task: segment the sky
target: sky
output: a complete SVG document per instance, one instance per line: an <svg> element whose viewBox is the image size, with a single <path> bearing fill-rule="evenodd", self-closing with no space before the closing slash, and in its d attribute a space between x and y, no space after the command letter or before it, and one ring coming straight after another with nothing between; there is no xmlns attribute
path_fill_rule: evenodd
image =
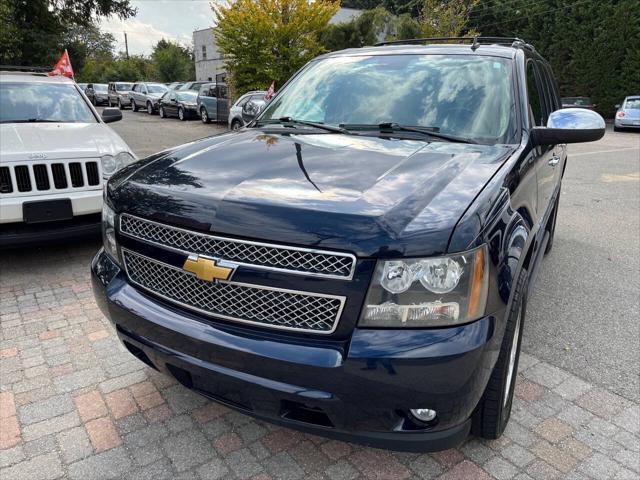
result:
<svg viewBox="0 0 640 480"><path fill-rule="evenodd" d="M130 0L131 5L137 8L138 12L136 16L123 21L115 16L101 19L100 24L101 30L113 34L116 40L116 51L124 51L124 32L127 31L129 50L129 54L139 54L150 55L153 45L163 38L172 40L187 45L192 45L192 31L214 26L214 16L210 6L211 0Z"/></svg>

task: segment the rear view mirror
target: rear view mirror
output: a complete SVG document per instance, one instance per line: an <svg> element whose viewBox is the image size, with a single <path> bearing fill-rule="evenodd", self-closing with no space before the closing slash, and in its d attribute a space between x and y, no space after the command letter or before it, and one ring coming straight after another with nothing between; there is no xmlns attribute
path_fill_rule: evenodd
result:
<svg viewBox="0 0 640 480"><path fill-rule="evenodd" d="M605 130L605 121L599 114L591 110L579 108L565 108L554 112L550 115L547 123L547 127L533 127L531 135L534 146L589 142L599 140L604 136Z"/></svg>
<svg viewBox="0 0 640 480"><path fill-rule="evenodd" d="M122 111L118 108L105 108L102 113L102 119L104 123L110 123L122 120Z"/></svg>

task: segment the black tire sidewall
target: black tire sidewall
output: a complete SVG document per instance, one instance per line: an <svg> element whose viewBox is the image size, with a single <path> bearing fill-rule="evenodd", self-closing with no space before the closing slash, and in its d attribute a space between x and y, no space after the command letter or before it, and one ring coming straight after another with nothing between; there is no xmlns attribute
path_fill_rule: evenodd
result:
<svg viewBox="0 0 640 480"><path fill-rule="evenodd" d="M186 120L185 119L185 115L184 110L181 106L178 110L178 118L182 121Z"/></svg>
<svg viewBox="0 0 640 480"><path fill-rule="evenodd" d="M147 102L146 106L147 112L149 115L153 115L153 107L151 103L152 102Z"/></svg>
<svg viewBox="0 0 640 480"><path fill-rule="evenodd" d="M159 110L159 115L161 118L165 118L165 112L163 107L160 107Z"/></svg>

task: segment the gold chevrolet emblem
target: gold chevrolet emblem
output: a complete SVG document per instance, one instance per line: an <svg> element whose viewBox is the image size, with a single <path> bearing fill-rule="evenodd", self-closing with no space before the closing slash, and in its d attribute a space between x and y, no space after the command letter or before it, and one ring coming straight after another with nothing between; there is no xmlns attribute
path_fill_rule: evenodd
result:
<svg viewBox="0 0 640 480"><path fill-rule="evenodd" d="M183 270L194 274L198 279L209 282L222 281L229 281L235 270L235 266L229 262L206 258L191 254L186 260L183 266Z"/></svg>

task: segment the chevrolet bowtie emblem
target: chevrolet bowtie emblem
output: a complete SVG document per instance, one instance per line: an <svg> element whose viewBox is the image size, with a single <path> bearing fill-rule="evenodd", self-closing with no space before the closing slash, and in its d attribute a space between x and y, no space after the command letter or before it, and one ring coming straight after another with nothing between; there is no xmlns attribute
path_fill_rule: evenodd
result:
<svg viewBox="0 0 640 480"><path fill-rule="evenodd" d="M201 257L192 253L186 260L183 266L183 270L194 274L198 279L209 282L222 281L229 281L235 270L235 265L229 262Z"/></svg>

